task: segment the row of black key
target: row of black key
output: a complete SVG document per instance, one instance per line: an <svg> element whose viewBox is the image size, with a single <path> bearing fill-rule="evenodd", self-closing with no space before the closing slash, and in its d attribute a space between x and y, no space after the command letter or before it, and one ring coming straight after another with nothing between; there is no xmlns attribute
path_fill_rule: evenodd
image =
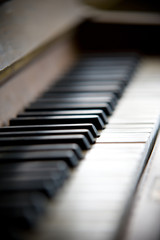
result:
<svg viewBox="0 0 160 240"><path fill-rule="evenodd" d="M44 196L53 197L68 176L70 167L75 167L79 164L79 160L83 158L83 151L91 148L99 134L98 130L102 130L108 122L108 118L113 112L116 106L118 99L122 94L126 85L129 81L138 59L134 56L124 55L113 55L85 57L66 75L35 101L29 105L26 109L15 118L10 120L10 126L1 128L0 131L0 181L0 221L4 227L8 226L12 228L22 226L32 226L43 209L46 200ZM36 198L36 206L34 205L35 201Z"/></svg>

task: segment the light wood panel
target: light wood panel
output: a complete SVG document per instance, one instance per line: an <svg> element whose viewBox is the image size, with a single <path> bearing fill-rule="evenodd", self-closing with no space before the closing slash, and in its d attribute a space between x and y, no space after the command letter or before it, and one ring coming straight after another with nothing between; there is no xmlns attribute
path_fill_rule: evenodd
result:
<svg viewBox="0 0 160 240"><path fill-rule="evenodd" d="M51 46L44 52L35 59L30 62L30 63L8 79L8 81L3 84L0 89L0 125L8 124L8 122L11 118L16 116L17 113L23 109L28 104L32 101L43 91L48 87L50 83L52 83L57 80L60 76L64 74L72 64L76 61L77 55L76 51L74 47L74 43L72 41L72 36L68 35L60 39Z"/></svg>
<svg viewBox="0 0 160 240"><path fill-rule="evenodd" d="M15 70L31 60L34 55L37 55L37 50L48 43L66 32L75 26L81 21L83 13L81 6L77 0L58 0L60 1L52 0L27 0L29 1L21 0L15 0L7 2L0 7L0 73L0 77L1 81L9 75L15 72Z"/></svg>

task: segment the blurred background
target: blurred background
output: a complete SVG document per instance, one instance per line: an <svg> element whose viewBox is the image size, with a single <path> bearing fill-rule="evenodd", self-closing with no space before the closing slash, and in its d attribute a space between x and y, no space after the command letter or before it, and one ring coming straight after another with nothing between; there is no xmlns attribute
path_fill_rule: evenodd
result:
<svg viewBox="0 0 160 240"><path fill-rule="evenodd" d="M82 0L83 3L98 8L102 10L117 10L134 11L159 11L160 9L160 1L156 0L150 1L152 0Z"/></svg>

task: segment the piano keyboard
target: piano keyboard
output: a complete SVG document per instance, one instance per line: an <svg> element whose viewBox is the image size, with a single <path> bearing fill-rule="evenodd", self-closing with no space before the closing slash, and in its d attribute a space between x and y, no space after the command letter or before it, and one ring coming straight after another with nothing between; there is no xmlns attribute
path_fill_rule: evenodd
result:
<svg viewBox="0 0 160 240"><path fill-rule="evenodd" d="M85 239L102 240L113 239L117 237L126 221L129 208L139 180L147 162L157 135L159 126L159 105L160 99L157 78L148 67L149 60L144 60L140 63L139 58L134 54L117 54L87 55L82 58L73 69L49 89L15 118L10 120L10 126L0 128L0 174L1 178L0 187L0 223L11 239L22 234L23 239L45 240L55 239L59 240L64 239L76 240ZM151 74L153 82L148 81ZM143 74L147 69L148 75Z"/></svg>

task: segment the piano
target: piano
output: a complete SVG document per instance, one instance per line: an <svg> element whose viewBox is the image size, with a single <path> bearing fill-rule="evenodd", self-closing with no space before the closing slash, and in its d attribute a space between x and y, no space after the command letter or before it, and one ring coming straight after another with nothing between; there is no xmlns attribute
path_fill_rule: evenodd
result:
<svg viewBox="0 0 160 240"><path fill-rule="evenodd" d="M1 234L4 240L12 239L33 240L83 240L160 240L160 136L159 132L160 116L160 23L159 6L139 1L140 6L131 1L115 1L113 6L110 1L90 1L58 0L32 1L15 0L0 2L0 85L0 207L0 214Z"/></svg>

